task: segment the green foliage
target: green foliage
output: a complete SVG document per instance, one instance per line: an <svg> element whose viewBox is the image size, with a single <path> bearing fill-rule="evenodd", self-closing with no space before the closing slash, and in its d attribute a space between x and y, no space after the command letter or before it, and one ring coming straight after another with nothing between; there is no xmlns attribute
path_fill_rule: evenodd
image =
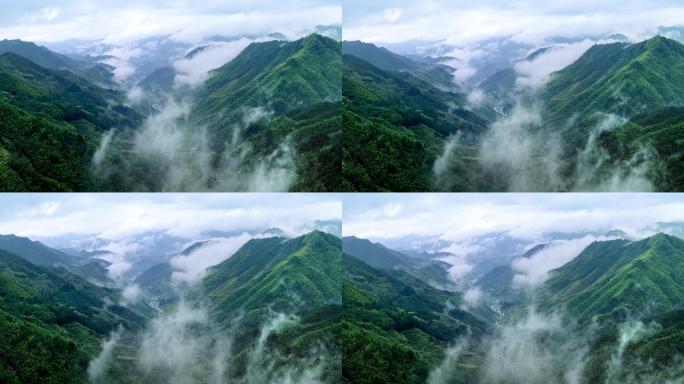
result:
<svg viewBox="0 0 684 384"><path fill-rule="evenodd" d="M0 190L9 191L80 191L98 188L90 172L91 157L97 147L101 133L108 129L136 125L140 118L134 111L115 104L123 100L123 95L114 91L101 89L66 71L54 71L43 68L26 59L11 53L0 55Z"/></svg>
<svg viewBox="0 0 684 384"><path fill-rule="evenodd" d="M343 383L424 383L430 370L442 360L444 349L458 337L470 333L476 340L489 330L489 326L474 316L459 309L446 310L447 300L457 307L461 296L450 292L437 290L418 279L402 271L376 270L354 257L344 255L342 287L343 301L343 318L341 338L343 358Z"/></svg>
<svg viewBox="0 0 684 384"><path fill-rule="evenodd" d="M684 65L681 61L684 57L684 46L676 41L657 36L638 44L615 43L594 46L577 61L556 74L546 88L543 95L547 102L548 112L552 118L568 118L574 114L589 116L596 112L615 113L624 116L633 116L637 113L684 102Z"/></svg>
<svg viewBox="0 0 684 384"><path fill-rule="evenodd" d="M305 191L309 192L336 191L340 190L341 144L341 107L339 103L321 103L306 107L297 109L284 116L271 121L265 124L256 123L247 127L246 136L255 149L253 153L255 162L267 156L284 143L291 145L296 152L295 163L296 180L290 191Z"/></svg>
<svg viewBox="0 0 684 384"><path fill-rule="evenodd" d="M249 241L235 255L218 265L210 268L208 276L202 282L203 291L211 303L211 308L219 320L231 319L238 311L262 310L268 308L278 312L291 312L340 302L340 238L317 231L308 235L288 240L278 237Z"/></svg>
<svg viewBox="0 0 684 384"><path fill-rule="evenodd" d="M342 83L343 99L343 189L349 191L423 191L435 189L432 180L432 165L443 149L446 140L450 135L461 134L465 144L473 144L484 129L486 122L461 106L466 103L463 95L442 91L407 73L385 72L354 56L344 55L343 60L343 79ZM467 174L456 188L472 189L475 182L470 180L473 176Z"/></svg>

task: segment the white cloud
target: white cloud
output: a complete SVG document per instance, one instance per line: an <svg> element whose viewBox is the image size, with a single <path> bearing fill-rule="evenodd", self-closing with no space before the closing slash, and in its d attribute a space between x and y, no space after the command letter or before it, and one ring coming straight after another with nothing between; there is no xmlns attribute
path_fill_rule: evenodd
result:
<svg viewBox="0 0 684 384"><path fill-rule="evenodd" d="M175 80L177 85L184 85L195 86L205 81L208 77L211 70L218 68L229 62L239 54L245 48L255 40L243 38L236 41L216 43L208 46L191 58L184 58L174 63L174 68L176 72ZM257 41L265 41L261 39Z"/></svg>
<svg viewBox="0 0 684 384"><path fill-rule="evenodd" d="M550 48L545 52L537 56L532 61L521 61L516 63L514 67L518 75L516 82L518 86L535 89L543 85L548 81L551 74L562 69L571 64L581 57L587 50L598 42L586 39L578 43L557 45ZM610 41L601 41L600 43L607 43Z"/></svg>
<svg viewBox="0 0 684 384"><path fill-rule="evenodd" d="M572 193L562 194L437 194L362 195L356 196L344 195L344 235L373 239L377 241L408 236L431 236L456 244L447 250L453 253L468 254L470 239L479 235L503 233L515 238L532 241L540 240L543 233L609 230L617 227L632 235L640 234L643 227L657 222L684 221L684 201L681 194L664 195L660 194L576 194ZM403 208L400 214L390 217L380 208L390 203L401 204Z"/></svg>
<svg viewBox="0 0 684 384"><path fill-rule="evenodd" d="M119 45L153 36L170 36L177 41L197 42L208 36L217 35L233 36L247 34L283 33L289 37L295 37L313 31L316 25L341 24L342 6L333 2L304 0L285 3L263 2L203 2L185 0L161 3L149 1L126 1L116 3L94 0L65 3L61 8L46 8L28 9L24 15L0 26L0 38L19 38L30 41L57 42L72 39L101 40L106 43Z"/></svg>
<svg viewBox="0 0 684 384"><path fill-rule="evenodd" d="M569 37L622 33L631 38L654 32L657 27L663 25L679 25L684 18L684 7L680 2L666 1L649 2L641 1L618 2L611 0L587 2L560 2L543 0L519 2L485 1L474 2L437 0L410 2L403 7L400 16L390 19L384 17L386 10L370 6L360 6L360 11L344 12L345 40L361 40L377 43L398 43L417 40L428 41L439 41L458 46L464 46L474 42L494 38L510 37L514 40L537 45L552 36ZM345 9L356 2L346 0Z"/></svg>
<svg viewBox="0 0 684 384"><path fill-rule="evenodd" d="M478 304L482 296L482 292L479 288L475 287L467 290L463 295L464 308L468 308L473 307Z"/></svg>
<svg viewBox="0 0 684 384"><path fill-rule="evenodd" d="M177 282L188 283L193 283L198 281L205 276L206 269L212 266L216 265L229 258L246 243L253 238L261 238L265 236L261 235L252 235L245 233L241 235L224 239L220 239L210 240L205 244L186 255L182 254L173 257L170 261L171 265L175 270L172 275L173 280Z"/></svg>
<svg viewBox="0 0 684 384"><path fill-rule="evenodd" d="M0 197L0 206L13 208L0 212L0 233L13 233L20 236L46 238L68 235L92 235L105 240L113 240L107 249L118 254L126 254L136 251L135 244L130 244L129 237L149 232L161 232L174 236L190 238L199 236L203 231L212 230L228 231L277 227L294 236L313 228L312 223L317 220L340 220L342 213L341 200L335 195L258 193L252 194L229 193L211 194L129 194L34 194L7 195ZM53 213L36 210L37 206L48 202L59 206Z"/></svg>
<svg viewBox="0 0 684 384"><path fill-rule="evenodd" d="M142 292L140 288L137 284L129 284L122 292L122 296L124 304L128 304L135 303L139 299Z"/></svg>
<svg viewBox="0 0 684 384"><path fill-rule="evenodd" d="M548 273L553 269L561 267L575 258L589 245L595 241L602 241L609 240L609 238L589 235L576 239L555 241L546 247L527 258L517 258L512 262L512 266L515 272L513 283L522 286L532 286L537 285L545 281L548 277Z"/></svg>

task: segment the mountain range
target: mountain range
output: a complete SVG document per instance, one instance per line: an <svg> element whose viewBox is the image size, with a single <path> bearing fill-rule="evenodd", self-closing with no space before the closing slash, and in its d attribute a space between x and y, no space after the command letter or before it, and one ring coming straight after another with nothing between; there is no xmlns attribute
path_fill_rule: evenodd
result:
<svg viewBox="0 0 684 384"><path fill-rule="evenodd" d="M468 286L434 284L436 277L447 279L449 264L439 259L450 255L401 252L357 237L342 238L316 231L294 238L275 236L250 240L224 261L208 269L199 282L186 289L175 280L172 264L162 263L131 279L140 290L135 300L111 280L95 278L110 266L96 252L82 253L80 258L24 238L9 236L0 237L0 315L4 324L0 336L5 353L0 361L0 378L9 383L37 382L37 377L60 382L84 383L103 342L118 333L107 360L108 368L98 377L105 382L127 382L136 378L162 383L176 373L172 368L156 367L152 372L141 363L148 343L174 339L158 339L156 323L175 328L191 347L215 349L203 340L218 340L216 334L230 335L223 374L226 379L241 381L258 374L264 381L286 373L300 378L312 369L323 382L367 383L382 382L413 383L431 382L438 371L459 383L481 383L488 374L492 343L513 343L500 334L521 321L531 304L541 316L561 315L564 328L586 343L586 349L565 346L563 333L536 340L537 348L547 348L548 353L582 354L585 363L577 373L588 382L610 382L616 377L639 377L645 382L675 378L682 330L684 240L662 233L643 239L594 241L567 263L549 272L548 278L525 293L510 296L512 273L499 266L472 283L483 291L473 299ZM542 242L523 253L521 257L532 257L550 246ZM208 244L198 241L183 252L188 255ZM640 336L626 339L625 327L636 327ZM208 320L184 323L205 312ZM269 350L268 358L261 354L262 348ZM428 267L440 273L424 273ZM197 360L200 368L207 361Z"/></svg>
<svg viewBox="0 0 684 384"><path fill-rule="evenodd" d="M473 83L459 84L452 78L450 89L439 83L453 73L445 64L454 58L439 58L439 52L431 52L431 56L399 55L383 47L356 41L343 41L343 102L344 116L343 173L345 190L372 191L493 191L507 190L515 183L505 171L486 165L490 155L480 146L492 137L493 125L508 126L520 132L523 148L511 147L512 155L524 150L538 169L554 162L556 181L541 188L589 190L610 187L620 169L622 178L638 172L655 190L674 191L682 189L678 169L682 154L679 146L678 109L683 103L681 96L684 79L681 75L684 47L680 42L660 35L641 42L631 44L615 36L610 39L624 42L595 44L569 65L549 75L547 82L532 90L521 88L518 84L520 63L532 65L555 52L552 46L535 49L519 60L510 62ZM549 153L558 153L556 160L541 160ZM530 123L525 122L536 110L540 115ZM631 187L640 189L649 188L642 183ZM520 160L510 159L513 168ZM497 158L506 159L506 154L497 154ZM522 111L529 115L510 115ZM629 184L614 188L630 188ZM529 168L519 172L532 172ZM521 188L534 188L524 184Z"/></svg>
<svg viewBox="0 0 684 384"><path fill-rule="evenodd" d="M337 106L341 99L341 71L340 44L331 38L313 34L295 41L278 40L251 44L236 57L210 73L207 81L193 89L176 92L174 68L168 63L141 81L139 89L158 91L157 96L143 94L143 100L132 102L124 91L126 86L112 83L113 67L99 62L105 58L59 54L35 44L16 40L0 42L0 101L5 129L0 137L0 189L10 191L94 191L160 190L166 188L165 173L176 171L143 154L146 150L137 144L144 126L176 124L205 127L212 156L207 162L205 174L213 174L195 189L248 188L223 181L232 174L257 174L262 166L280 166L274 153L279 151L293 157L292 164L287 164L294 176L288 184L292 190L326 191L339 189L339 178L332 171L340 166L341 115ZM189 116L158 122L167 107L168 97L193 100ZM190 141L179 145L190 146L204 135L203 131L183 128ZM227 143L238 137L241 145L227 149ZM185 161L194 162L192 152ZM229 166L237 169L222 170Z"/></svg>

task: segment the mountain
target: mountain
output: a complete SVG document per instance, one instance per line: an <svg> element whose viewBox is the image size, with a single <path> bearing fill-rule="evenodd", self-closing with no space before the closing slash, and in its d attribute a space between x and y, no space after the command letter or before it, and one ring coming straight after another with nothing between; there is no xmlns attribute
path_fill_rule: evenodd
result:
<svg viewBox="0 0 684 384"><path fill-rule="evenodd" d="M314 34L296 41L273 41L251 44L232 60L211 72L207 81L196 89L190 91L196 101L190 119L196 126L206 126L215 167L220 171L227 158L240 158L242 162L239 172L248 175L258 172L259 167L269 166L280 167L281 157L273 155L284 151L292 154L295 177L289 188L293 191L335 191L340 189L341 145L340 87L341 75L340 43L329 38ZM171 66L157 70L139 84L144 89L154 92L169 92L173 89L175 70ZM236 149L228 144L237 139L245 144ZM211 188L217 180L211 179L207 188ZM183 88L177 92L189 92ZM160 189L153 185L150 190Z"/></svg>
<svg viewBox="0 0 684 384"><path fill-rule="evenodd" d="M419 264L420 260L415 259L399 252L385 247L381 244L372 242L368 240L351 236L349 237L344 237L342 243L342 249L345 254L352 256L375 268L384 269L410 268Z"/></svg>
<svg viewBox="0 0 684 384"><path fill-rule="evenodd" d="M542 96L545 101L550 123L558 123L575 115L587 118L598 112L613 113L630 118L637 114L660 108L684 104L684 45L661 36L657 36L637 44L620 43L596 45L591 48L574 63L555 73L543 91Z"/></svg>
<svg viewBox="0 0 684 384"><path fill-rule="evenodd" d="M351 55L343 55L343 167L344 189L350 191L423 191L435 189L433 182L433 162L443 151L446 139L454 135L460 135L462 146L470 149L469 156L463 156L463 162L471 163L477 152L474 146L478 137L485 131L486 121L464 107L466 103L464 95L440 90L406 72L394 72L384 71L363 60ZM478 182L478 174L465 165L464 174L457 178L462 190L473 189Z"/></svg>
<svg viewBox="0 0 684 384"><path fill-rule="evenodd" d="M64 55L56 53L45 47L36 45L35 43L18 40L2 40L0 43L0 55L9 52L23 57L46 69L59 70L61 69L72 70L80 69L85 67L85 63L79 61Z"/></svg>
<svg viewBox="0 0 684 384"><path fill-rule="evenodd" d="M102 286L113 286L114 282L109 276L108 268L112 264L102 259L95 259L81 265L73 266L67 268L68 271L95 285Z"/></svg>
<svg viewBox="0 0 684 384"><path fill-rule="evenodd" d="M86 381L86 371L88 360L99 352L100 343L109 332L121 326L127 329L139 329L144 321L142 317L117 304L120 295L117 290L98 287L62 269L43 268L30 263L18 256L5 251L0 251L0 345L3 352L0 361L0 378L7 383L35 383L39 382L82 383Z"/></svg>
<svg viewBox="0 0 684 384"><path fill-rule="evenodd" d="M141 118L135 111L121 105L125 96L117 91L102 89L66 71L51 71L13 53L0 54L0 117L4 128L0 134L0 191L67 191L97 189L97 184L90 172L92 155L96 151L102 133L113 128L125 129L138 124Z"/></svg>
<svg viewBox="0 0 684 384"><path fill-rule="evenodd" d="M51 248L37 241L33 241L27 238L13 235L0 235L0 249L18 255L33 264L41 266L68 266L78 264L81 259Z"/></svg>
<svg viewBox="0 0 684 384"><path fill-rule="evenodd" d="M341 168L342 127L341 108L340 103L329 103L325 102L293 110L285 115L265 123L257 122L250 125L244 133L254 149L251 153L254 161L259 161L273 153L285 143L290 144L296 153L294 160L294 171L296 175L294 182L290 187L290 191L313 192L338 191L341 187L340 167Z"/></svg>
<svg viewBox="0 0 684 384"><path fill-rule="evenodd" d="M585 322L597 317L620 320L633 316L656 315L684 306L684 240L665 234L659 234L639 241L616 240L592 243L573 260L552 272L551 278L546 281L543 288L545 295L540 308L548 310L564 307L573 317Z"/></svg>
<svg viewBox="0 0 684 384"><path fill-rule="evenodd" d="M263 108L277 116L282 115L298 107L307 106L327 101L340 101L341 62L340 57L340 44L333 39L313 34L299 40L291 42L275 41L251 44L234 59L223 66L211 72L210 77L196 92L198 102L194 114L201 121L212 121L209 117L228 112L226 118L233 117L235 111L247 108Z"/></svg>
<svg viewBox="0 0 684 384"><path fill-rule="evenodd" d="M436 289L403 271L381 270L373 268L354 257L343 254L342 290L343 294L343 315L341 339L343 358L343 383L424 383L431 368L442 360L446 347L458 337L470 334L474 339L478 339L489 330L489 324L458 308L461 300L460 294ZM473 379L477 373L478 354L466 351L460 361L467 363L460 365L462 377Z"/></svg>
<svg viewBox="0 0 684 384"><path fill-rule="evenodd" d="M339 264L340 238L316 230L308 235L290 239L278 237L250 240L230 258L209 269L207 275L202 282L202 290L211 304L211 308L220 320L225 320L239 311L257 311L268 307L275 311L292 311L308 309L340 302L340 268Z"/></svg>
<svg viewBox="0 0 684 384"><path fill-rule="evenodd" d="M445 262L435 259L419 259L388 248L379 243L374 243L368 240L351 237L344 237L342 243L342 249L344 253L358 259L374 268L381 269L398 270L402 270L428 284L446 289L455 289L454 283L450 280L448 271L451 265Z"/></svg>
<svg viewBox="0 0 684 384"><path fill-rule="evenodd" d="M514 66L515 64L513 66L499 70L478 84L478 88L495 97L504 100L510 97L512 92L514 91L518 74ZM517 62L531 62L541 55L549 51L550 47L544 47L536 50L523 59Z"/></svg>
<svg viewBox="0 0 684 384"><path fill-rule="evenodd" d="M516 272L512 265L513 261L520 258L529 258L538 252L546 248L550 243L542 243L531 248L521 255L512 259L509 263L495 267L478 279L475 283L476 286L489 293L496 298L511 298L514 293L514 279Z"/></svg>
<svg viewBox="0 0 684 384"><path fill-rule="evenodd" d="M269 337L267 364L291 364L298 359L317 360L323 366L321 375L323 382L339 382L341 363L339 350L339 319L341 315L341 245L338 237L318 231L295 238L276 237L250 240L230 258L209 269L206 277L202 281L196 298L209 303L209 312L216 321L232 333L234 341L230 358L231 365L238 367L233 374L236 381L247 371L246 364L250 364L248 356L264 327L277 315L295 316L298 321L290 323Z"/></svg>
<svg viewBox="0 0 684 384"><path fill-rule="evenodd" d="M436 63L429 63L412 59L408 57L396 54L385 48L376 46L372 44L359 41L343 41L342 46L342 54L354 56L365 61L378 68L385 71L396 72L408 72L420 79L438 88L446 90L458 90L454 82L451 68L447 66Z"/></svg>
<svg viewBox="0 0 684 384"><path fill-rule="evenodd" d="M112 67L89 59L88 57L80 58L71 57L54 52L47 48L31 42L26 42L19 40L4 40L0 42L0 55L9 52L23 57L44 68L52 70L67 70L80 77L102 87L111 88L117 88L116 84L113 79Z"/></svg>

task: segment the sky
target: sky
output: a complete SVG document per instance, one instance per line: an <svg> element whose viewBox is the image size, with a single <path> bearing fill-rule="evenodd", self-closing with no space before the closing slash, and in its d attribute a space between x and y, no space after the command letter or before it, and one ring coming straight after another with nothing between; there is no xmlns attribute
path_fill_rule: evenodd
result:
<svg viewBox="0 0 684 384"><path fill-rule="evenodd" d="M301 0L285 1L261 0L257 1L237 0L124 0L116 1L94 0L22 0L22 1L0 1L0 39L17 39L50 43L73 39L86 40L100 40L112 44L124 44L147 37L169 35L178 41L189 42L199 41L204 37L216 34L225 35L256 34L279 32L289 36L298 36L313 29L317 25L340 24L342 16L342 8L337 0Z"/></svg>
<svg viewBox="0 0 684 384"><path fill-rule="evenodd" d="M551 37L569 37L621 33L631 38L638 38L655 30L660 26L674 26L684 24L684 3L679 0L578 0L574 1L560 0L487 0L477 1L455 0L381 0L377 1L343 0L344 13L343 20L345 40L360 40L375 43L400 43L414 40L427 41L439 41L456 46L472 44L477 41L510 36L514 41L536 45Z"/></svg>
<svg viewBox="0 0 684 384"><path fill-rule="evenodd" d="M164 232L172 236L192 238L207 230L226 231L278 227L292 234L297 234L306 228L311 228L315 220L340 220L342 207L336 195L296 194L264 194L258 193L240 194L145 194L126 193L121 194L0 194L0 234L14 234L27 237L54 237L68 235L96 235L103 239L116 240L147 232Z"/></svg>
<svg viewBox="0 0 684 384"><path fill-rule="evenodd" d="M513 237L528 240L540 239L542 234L550 232L565 232L621 229L632 235L639 235L644 227L659 222L684 221L684 194L519 194L515 193L495 194L347 194L343 195L343 236L356 236L377 241L405 236L434 236L451 241L464 241L474 237L491 233L506 233Z"/></svg>

